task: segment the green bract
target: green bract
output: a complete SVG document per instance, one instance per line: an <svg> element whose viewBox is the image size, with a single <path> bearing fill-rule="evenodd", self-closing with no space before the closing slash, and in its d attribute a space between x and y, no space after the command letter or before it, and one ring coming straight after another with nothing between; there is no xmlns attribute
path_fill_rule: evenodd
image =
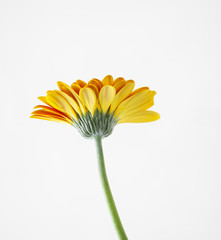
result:
<svg viewBox="0 0 221 240"><path fill-rule="evenodd" d="M73 119L74 125L78 130L82 136L86 138L90 138L96 136L106 137L110 135L118 121L119 120L115 117L113 112L110 114L108 110L105 114L104 112L97 109L96 109L93 116L90 112L86 112L86 114L82 116L78 115L78 121L77 121Z"/></svg>

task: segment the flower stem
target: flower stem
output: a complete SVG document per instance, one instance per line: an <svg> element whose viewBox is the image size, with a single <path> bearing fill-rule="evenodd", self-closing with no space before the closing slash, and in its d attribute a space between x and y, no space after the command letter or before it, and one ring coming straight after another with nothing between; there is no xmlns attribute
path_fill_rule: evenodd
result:
<svg viewBox="0 0 221 240"><path fill-rule="evenodd" d="M106 197L107 202L111 213L114 224L118 234L120 240L128 240L119 216L113 197L111 191L108 180L105 167L104 158L103 153L101 136L95 136L95 140L97 149L98 160L99 164L99 169L102 183L103 187Z"/></svg>

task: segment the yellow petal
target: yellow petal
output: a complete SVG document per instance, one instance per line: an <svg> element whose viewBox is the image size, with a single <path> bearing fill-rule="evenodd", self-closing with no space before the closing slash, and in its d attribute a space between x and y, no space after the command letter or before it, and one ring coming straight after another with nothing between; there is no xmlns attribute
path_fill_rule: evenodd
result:
<svg viewBox="0 0 221 240"><path fill-rule="evenodd" d="M54 92L56 92L66 99L67 101L78 114L80 115L82 114L80 108L78 104L74 99L64 92L58 90L54 90Z"/></svg>
<svg viewBox="0 0 221 240"><path fill-rule="evenodd" d="M128 98L122 102L120 104L116 110L115 112L115 116L117 116L120 118L122 118L133 114L142 110L145 110L149 108L153 105L153 101L154 95L157 93L154 91L146 90L137 93Z"/></svg>
<svg viewBox="0 0 221 240"><path fill-rule="evenodd" d="M66 84L62 82L58 82L57 84L58 84L59 89L66 93L76 101L79 106L82 113L85 113L86 111L84 106L80 99L79 95L70 87ZM82 114L80 113L79 113L80 115Z"/></svg>
<svg viewBox="0 0 221 240"><path fill-rule="evenodd" d="M77 119L76 113L75 112L72 107L69 103L63 96L58 93L54 91L52 91L47 94L47 100L51 106L58 110L67 114L71 117Z"/></svg>
<svg viewBox="0 0 221 240"><path fill-rule="evenodd" d="M82 88L79 93L79 96L82 102L91 113L93 115L95 110L97 106L97 99L95 94L93 90L90 88L84 87L86 88Z"/></svg>
<svg viewBox="0 0 221 240"><path fill-rule="evenodd" d="M116 91L114 87L112 86L106 85L108 86L104 86L101 90L99 94L99 101L101 108L102 109L105 114L111 104L113 100L116 93Z"/></svg>
<svg viewBox="0 0 221 240"><path fill-rule="evenodd" d="M128 80L130 81L127 81L126 85L118 92L114 98L110 108L110 112L114 111L122 101L128 97L131 93L134 88L135 84L136 83L132 80Z"/></svg>
<svg viewBox="0 0 221 240"><path fill-rule="evenodd" d="M138 112L134 114L124 118L121 118L118 123L142 123L154 121L158 120L160 117L159 113L152 111L142 111Z"/></svg>
<svg viewBox="0 0 221 240"><path fill-rule="evenodd" d="M116 90L117 93L120 89L121 89L126 85L126 81L124 79L120 81L113 84L113 86Z"/></svg>
<svg viewBox="0 0 221 240"><path fill-rule="evenodd" d="M50 106L50 105L47 100L47 97L43 96L41 96L37 98L42 101L44 103Z"/></svg>
<svg viewBox="0 0 221 240"><path fill-rule="evenodd" d="M112 85L113 83L113 77L110 75L108 75L105 77L104 78L102 81L102 82L104 86L107 85Z"/></svg>

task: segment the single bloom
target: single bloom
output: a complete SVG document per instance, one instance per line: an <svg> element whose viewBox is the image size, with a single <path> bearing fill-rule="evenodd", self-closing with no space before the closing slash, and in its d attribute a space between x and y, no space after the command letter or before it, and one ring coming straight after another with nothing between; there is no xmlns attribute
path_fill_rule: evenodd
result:
<svg viewBox="0 0 221 240"><path fill-rule="evenodd" d="M144 87L134 90L135 84L134 80L125 80L124 78L120 77L114 80L111 75L107 75L101 82L99 79L92 79L87 83L79 79L70 86L62 82L58 82L59 90L48 91L46 96L42 96L38 98L46 105L37 105L34 112L32 112L31 118L34 118L53 121L70 124L78 129L81 134L82 135L87 138L94 138L96 145L99 166L99 170L102 184L106 198L114 224L120 240L129 240L123 226L115 204L107 176L104 159L102 144L102 138L108 136L112 133L114 126L120 123L141 123L154 121L159 119L160 115L156 112L147 110L153 106L156 92L151 90L147 87Z"/></svg>
<svg viewBox="0 0 221 240"><path fill-rule="evenodd" d="M120 77L114 80L111 75L107 75L102 81L94 78L87 83L79 79L70 86L62 82L57 82L59 90L51 90L47 92L47 96L38 97L45 105L37 105L32 113L31 118L34 118L70 124L77 128L84 137L88 138L96 136L107 137L112 133L114 126L121 123L142 123L154 121L159 119L160 115L156 112L147 110L153 106L156 92L151 90L147 87L142 87L134 90L135 84L134 80L125 80L124 78Z"/></svg>

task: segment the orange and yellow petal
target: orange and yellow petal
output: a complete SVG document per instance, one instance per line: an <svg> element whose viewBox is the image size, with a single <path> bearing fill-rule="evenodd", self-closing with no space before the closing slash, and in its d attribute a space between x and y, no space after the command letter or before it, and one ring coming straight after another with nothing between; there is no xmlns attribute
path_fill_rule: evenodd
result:
<svg viewBox="0 0 221 240"><path fill-rule="evenodd" d="M67 114L72 118L78 119L77 118L77 116L74 110L68 101L60 94L54 91L49 91L47 95L47 100L51 106L60 111Z"/></svg>
<svg viewBox="0 0 221 240"><path fill-rule="evenodd" d="M38 105L33 108L35 109L39 109L47 111L47 112L63 116L63 117L68 118L70 119L67 114L64 113L55 109L55 108L43 105Z"/></svg>
<svg viewBox="0 0 221 240"><path fill-rule="evenodd" d="M61 112L60 112L57 110L50 107L44 106L38 105L40 106L36 106L35 109L37 108L41 108L36 110L31 113L33 115L30 117L42 117L47 118L58 119L60 121L64 121L71 124L74 122L71 119Z"/></svg>
<svg viewBox="0 0 221 240"><path fill-rule="evenodd" d="M113 77L110 75L106 75L108 76L105 76L103 80L102 81L102 82L104 86L107 85L112 85L113 83Z"/></svg>
<svg viewBox="0 0 221 240"><path fill-rule="evenodd" d="M60 123L72 124L74 123L71 123L62 118L58 117L47 116L37 115L33 115L29 117L32 118L39 119L43 120L52 121Z"/></svg>

